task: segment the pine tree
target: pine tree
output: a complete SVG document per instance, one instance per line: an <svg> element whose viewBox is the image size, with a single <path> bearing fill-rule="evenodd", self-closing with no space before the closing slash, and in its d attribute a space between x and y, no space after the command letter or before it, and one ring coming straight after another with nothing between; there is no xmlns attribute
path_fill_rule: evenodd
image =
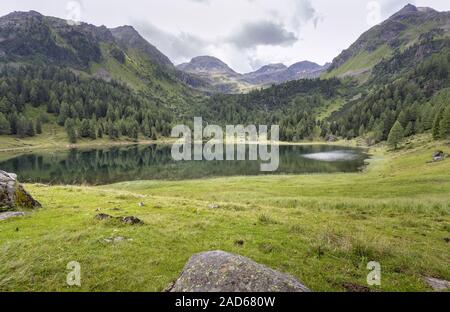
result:
<svg viewBox="0 0 450 312"><path fill-rule="evenodd" d="M35 128L33 122L31 120L27 120L26 123L26 135L31 137L35 136L36 132L35 133Z"/></svg>
<svg viewBox="0 0 450 312"><path fill-rule="evenodd" d="M402 140L404 136L404 131L399 121L396 121L389 134L387 144L388 142L388 146L396 150L399 144Z"/></svg>
<svg viewBox="0 0 450 312"><path fill-rule="evenodd" d="M440 124L443 117L444 111L443 109L440 109L437 114L434 121L433 126L432 133L433 139L437 140L438 139L440 138Z"/></svg>
<svg viewBox="0 0 450 312"><path fill-rule="evenodd" d="M74 121L71 119L67 119L65 123L65 128L68 136L69 142L73 144L77 142L77 134L76 134Z"/></svg>
<svg viewBox="0 0 450 312"><path fill-rule="evenodd" d="M103 138L103 127L100 125L98 128L97 134L97 138Z"/></svg>
<svg viewBox="0 0 450 312"><path fill-rule="evenodd" d="M0 135L6 135L10 134L11 129L9 121L8 121L4 115L0 111Z"/></svg>
<svg viewBox="0 0 450 312"><path fill-rule="evenodd" d="M42 134L42 123L40 118L37 118L36 123L36 133L38 134Z"/></svg>
<svg viewBox="0 0 450 312"><path fill-rule="evenodd" d="M450 105L448 105L444 111L439 125L439 135L441 139L445 139L450 138Z"/></svg>

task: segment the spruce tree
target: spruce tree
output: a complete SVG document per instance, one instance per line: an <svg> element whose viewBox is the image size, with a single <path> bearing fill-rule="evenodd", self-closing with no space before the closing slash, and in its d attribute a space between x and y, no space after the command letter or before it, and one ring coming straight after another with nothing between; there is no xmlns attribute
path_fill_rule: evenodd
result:
<svg viewBox="0 0 450 312"><path fill-rule="evenodd" d="M441 139L445 139L450 138L450 105L448 105L444 111L441 118L439 126L439 135Z"/></svg>
<svg viewBox="0 0 450 312"><path fill-rule="evenodd" d="M67 119L65 123L65 128L68 136L69 142L73 144L77 142L77 135L76 133L74 121L71 119Z"/></svg>
<svg viewBox="0 0 450 312"><path fill-rule="evenodd" d="M36 123L36 133L38 134L42 134L42 123L40 118L37 118Z"/></svg>
<svg viewBox="0 0 450 312"><path fill-rule="evenodd" d="M436 140L440 138L440 124L443 117L443 113L444 113L443 109L440 109L437 114L434 121L433 126L432 133L433 139L435 139Z"/></svg>
<svg viewBox="0 0 450 312"><path fill-rule="evenodd" d="M4 115L0 111L0 135L6 135L10 134L11 129L9 121L8 121Z"/></svg>
<svg viewBox="0 0 450 312"><path fill-rule="evenodd" d="M389 134L387 144L388 142L388 146L394 149L397 149L398 146L402 140L404 136L404 130L399 121L396 121Z"/></svg>

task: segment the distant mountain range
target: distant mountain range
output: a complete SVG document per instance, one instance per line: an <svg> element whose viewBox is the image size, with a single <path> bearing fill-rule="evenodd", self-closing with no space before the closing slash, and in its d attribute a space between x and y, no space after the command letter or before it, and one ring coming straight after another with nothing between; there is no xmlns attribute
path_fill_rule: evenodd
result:
<svg viewBox="0 0 450 312"><path fill-rule="evenodd" d="M289 81L310 78L316 78L328 68L330 64L326 64L322 66L312 62L304 61L296 63L288 67L283 64L272 64L266 65L253 72L242 74L236 72L225 63L219 59L211 56L201 56L193 58L189 63L184 63L177 66L178 69L189 74L195 75L220 89L225 92L241 91L251 88L283 83Z"/></svg>

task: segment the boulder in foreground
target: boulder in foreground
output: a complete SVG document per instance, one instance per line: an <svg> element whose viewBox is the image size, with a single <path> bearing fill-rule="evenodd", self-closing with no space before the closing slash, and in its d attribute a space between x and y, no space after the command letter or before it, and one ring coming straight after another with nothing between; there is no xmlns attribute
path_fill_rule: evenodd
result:
<svg viewBox="0 0 450 312"><path fill-rule="evenodd" d="M13 210L17 208L27 208L31 209L41 207L41 204L32 197L23 187L17 180L17 176L12 173L8 173L4 171L0 170L0 211L6 211Z"/></svg>
<svg viewBox="0 0 450 312"><path fill-rule="evenodd" d="M286 274L276 271L242 256L232 254L221 251L213 251L193 255L186 265L180 277L169 290L171 292L309 292L310 290L294 278Z"/></svg>

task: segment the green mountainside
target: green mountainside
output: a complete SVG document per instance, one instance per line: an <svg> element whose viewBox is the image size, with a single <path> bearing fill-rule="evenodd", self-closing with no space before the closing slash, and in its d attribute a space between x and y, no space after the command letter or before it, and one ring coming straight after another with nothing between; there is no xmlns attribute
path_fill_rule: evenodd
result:
<svg viewBox="0 0 450 312"><path fill-rule="evenodd" d="M394 124L399 121L405 136L432 131L435 138L449 137L450 39L450 13L409 5L385 21L366 32L353 45L334 60L328 72L320 78L292 81L243 94L211 94L199 92L211 88L209 82L176 68L169 59L148 42L131 25L110 29L87 24L71 25L64 20L44 16L36 12L15 12L0 18L0 135L33 136L41 132L44 124L56 124L65 129L71 143L81 138L93 139L105 136L114 139L125 137L133 139L168 137L173 124L192 122L194 116L202 116L206 123L231 124L279 124L281 128L281 139L287 141L340 137L351 139L361 136L370 144L386 140ZM234 75L225 65L204 56L197 65L200 69L208 67Z"/></svg>
<svg viewBox="0 0 450 312"><path fill-rule="evenodd" d="M349 77L367 76L373 67L384 59L392 57L393 53L398 53L420 42L427 37L433 35L450 38L450 12L438 12L430 8L420 8L409 4L385 21L367 31L353 44L334 59L326 74L323 75L324 78L336 76L339 77Z"/></svg>

